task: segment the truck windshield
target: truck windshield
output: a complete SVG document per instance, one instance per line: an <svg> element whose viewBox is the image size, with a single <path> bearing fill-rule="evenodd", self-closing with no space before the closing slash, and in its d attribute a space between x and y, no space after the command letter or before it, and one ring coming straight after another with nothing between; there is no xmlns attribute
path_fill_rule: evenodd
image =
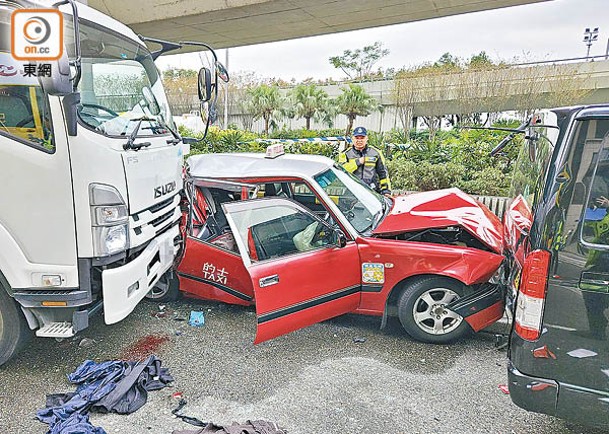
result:
<svg viewBox="0 0 609 434"><path fill-rule="evenodd" d="M342 214L347 218L358 233L363 233L372 229L374 223L382 216L385 204L383 197L373 191L351 175L344 171L341 167L336 166L314 177L315 180L338 207Z"/></svg>
<svg viewBox="0 0 609 434"><path fill-rule="evenodd" d="M129 136L143 118L137 135L152 135L169 133L168 128L175 130L168 103L163 88L160 75L148 50L141 45L130 39L88 22L80 22L82 65L82 77L79 83L79 90L81 94L81 103L79 107L80 120L96 131L109 136ZM72 31L66 31L66 35L70 35Z"/></svg>

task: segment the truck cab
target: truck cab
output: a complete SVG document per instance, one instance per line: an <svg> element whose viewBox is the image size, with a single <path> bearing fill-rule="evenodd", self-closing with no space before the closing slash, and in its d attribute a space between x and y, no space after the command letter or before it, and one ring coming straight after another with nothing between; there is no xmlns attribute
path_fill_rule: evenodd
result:
<svg viewBox="0 0 609 434"><path fill-rule="evenodd" d="M12 357L24 343L32 329L40 337L67 338L87 327L91 315L102 311L107 325L124 319L155 286L166 282L179 246L180 192L182 188L183 140L177 133L154 58L160 53L149 51L144 41L124 25L93 9L69 0L58 8L64 16L65 55L57 61L26 62L14 60L10 51L11 14L18 8L41 8L42 4L0 1L0 181L2 185L0 217L0 365ZM199 97L211 90L211 74L206 69L199 84ZM49 64L52 76L35 74L45 64Z"/></svg>
<svg viewBox="0 0 609 434"><path fill-rule="evenodd" d="M513 199L505 218L506 242L510 256L510 295L508 303L514 316L513 329L510 337L508 378L511 399L520 407L586 424L609 428L609 345L607 330L609 318L609 185L609 105L597 105L557 109L547 113L539 125L531 125L522 146L515 172L512 191Z"/></svg>

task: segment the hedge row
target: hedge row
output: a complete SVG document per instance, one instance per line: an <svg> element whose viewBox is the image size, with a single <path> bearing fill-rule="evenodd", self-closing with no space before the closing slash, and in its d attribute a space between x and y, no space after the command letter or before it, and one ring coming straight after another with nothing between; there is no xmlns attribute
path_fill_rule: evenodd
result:
<svg viewBox="0 0 609 434"><path fill-rule="evenodd" d="M385 154L393 190L424 191L453 187L457 187L471 194L480 195L505 196L508 192L513 164L516 158L518 146L508 146L500 157L490 157L490 151L506 134L501 132L473 129L454 130L448 131L439 131L432 142L426 132L413 132L406 136L402 131L396 130L383 134L371 132L369 139L370 144L382 150ZM255 140L261 138L259 134L240 130L221 130L211 126L206 138L191 147L191 154L214 152L264 152L268 144ZM320 142L297 142L286 146L289 153L324 155L335 159L337 152L334 145ZM271 138L303 138L342 135L339 130L310 131L306 130L282 130L274 133ZM180 134L189 137L198 137L191 131L180 127ZM404 146L386 146L387 143L400 143Z"/></svg>

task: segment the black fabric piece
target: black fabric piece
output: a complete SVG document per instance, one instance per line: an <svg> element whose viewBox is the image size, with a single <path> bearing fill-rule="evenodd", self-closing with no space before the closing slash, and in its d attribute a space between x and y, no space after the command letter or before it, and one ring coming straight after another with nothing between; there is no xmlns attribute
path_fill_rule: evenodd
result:
<svg viewBox="0 0 609 434"><path fill-rule="evenodd" d="M208 423L204 428L197 430L174 430L171 434L287 434L287 430L282 429L275 423L262 420L251 421L249 420L243 424L239 424L235 422L233 424L224 426L211 423Z"/></svg>
<svg viewBox="0 0 609 434"><path fill-rule="evenodd" d="M179 418L183 421L194 426L205 427L208 425L208 422L204 422L197 418L181 414L180 411L187 403L186 399L180 399L180 400L176 408L172 410L172 414Z"/></svg>
<svg viewBox="0 0 609 434"><path fill-rule="evenodd" d="M112 412L120 414L129 414L135 412L147 402L148 391L159 390L174 380L167 372L167 368L160 368L161 361L155 356L150 356L145 361L141 361L134 364L130 363L125 372L124 377L117 382L115 388L97 402L93 404L92 409L103 413Z"/></svg>

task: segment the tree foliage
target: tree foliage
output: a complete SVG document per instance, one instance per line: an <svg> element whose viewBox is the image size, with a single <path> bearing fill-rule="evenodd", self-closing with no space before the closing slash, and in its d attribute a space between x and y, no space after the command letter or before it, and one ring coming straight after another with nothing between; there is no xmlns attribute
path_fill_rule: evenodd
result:
<svg viewBox="0 0 609 434"><path fill-rule="evenodd" d="M312 84L300 84L293 88L290 92L291 101L294 109L294 115L298 118L304 118L306 122L306 129L309 130L311 126L311 118L319 121L323 121L331 127L333 123L333 106L326 91L311 83Z"/></svg>
<svg viewBox="0 0 609 434"><path fill-rule="evenodd" d="M368 94L362 86L355 84L349 84L346 86L341 88L342 94L336 98L336 104L338 113L345 115L348 119L348 123L345 134L349 135L353 126L354 120L359 116L367 116L374 111L379 109L379 104L374 97Z"/></svg>
<svg viewBox="0 0 609 434"><path fill-rule="evenodd" d="M264 121L264 134L268 136L270 127L283 117L285 112L284 109L285 99L281 94L278 87L265 84L261 84L247 90L248 98L246 108L253 116L254 120L262 118Z"/></svg>
<svg viewBox="0 0 609 434"><path fill-rule="evenodd" d="M381 59L389 54L389 50L382 48L382 43L379 40L372 45L366 46L361 49L349 50L345 50L341 56L333 56L329 58L330 63L336 68L340 69L351 79L360 79L370 74L374 65Z"/></svg>

